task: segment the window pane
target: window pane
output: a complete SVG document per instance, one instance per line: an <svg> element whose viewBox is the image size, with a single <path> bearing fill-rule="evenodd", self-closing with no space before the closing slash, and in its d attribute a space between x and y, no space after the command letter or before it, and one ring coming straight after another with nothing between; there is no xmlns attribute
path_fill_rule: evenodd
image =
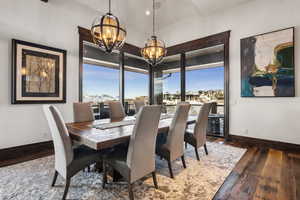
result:
<svg viewBox="0 0 300 200"><path fill-rule="evenodd" d="M89 64L84 64L83 67L83 101L86 102L90 102L99 103L104 102L108 100L119 100L119 70L117 69Z"/></svg>
<svg viewBox="0 0 300 200"><path fill-rule="evenodd" d="M163 87L163 103L166 107L167 111L167 113L175 113L175 105L181 101L180 82L180 72L174 72L172 73L164 74Z"/></svg>
<svg viewBox="0 0 300 200"><path fill-rule="evenodd" d="M124 83L125 109L128 115L134 115L135 113L134 100L144 100L146 104L147 102L148 104L149 82L148 64L142 59L139 57L134 56L130 54L125 53L124 62L125 66Z"/></svg>
<svg viewBox="0 0 300 200"><path fill-rule="evenodd" d="M218 113L223 113L223 107L220 105L224 105L224 67L216 67L212 68L192 70L186 71L186 101L191 103L192 105L190 113L193 114L197 114L199 111L202 104L206 102L212 101L216 101L218 105Z"/></svg>
<svg viewBox="0 0 300 200"><path fill-rule="evenodd" d="M175 113L175 109L177 102L178 104L181 100L181 92L180 71L180 55L176 55L174 56L166 57L164 63L161 65L163 65L163 69L167 69L162 71L162 75L161 80L162 80L163 100L163 105L164 103L166 109L165 110L166 112L171 114Z"/></svg>
<svg viewBox="0 0 300 200"><path fill-rule="evenodd" d="M207 134L214 135L223 136L224 131L224 62L223 64L224 56L224 49L223 45L219 45L203 49L200 49L186 53L186 95L185 99L192 105L190 110L190 114L197 115L203 103L210 102L214 102L209 117L208 116Z"/></svg>
<svg viewBox="0 0 300 200"><path fill-rule="evenodd" d="M144 102L148 102L148 74L138 73L137 72L125 71L125 102L128 103L128 114L130 115L135 113L134 104L134 100L140 99L146 101Z"/></svg>
<svg viewBox="0 0 300 200"><path fill-rule="evenodd" d="M126 71L125 74L125 100L128 101L138 99L143 99L147 101L148 101L148 74L139 73L135 72Z"/></svg>

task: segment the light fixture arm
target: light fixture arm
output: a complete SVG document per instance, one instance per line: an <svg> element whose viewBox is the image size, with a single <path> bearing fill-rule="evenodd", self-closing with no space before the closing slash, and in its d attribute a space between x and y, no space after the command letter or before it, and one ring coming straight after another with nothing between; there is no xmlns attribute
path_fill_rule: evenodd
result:
<svg viewBox="0 0 300 200"><path fill-rule="evenodd" d="M111 0L109 0L109 14L111 14Z"/></svg>
<svg viewBox="0 0 300 200"><path fill-rule="evenodd" d="M155 0L153 0L153 36L155 36Z"/></svg>

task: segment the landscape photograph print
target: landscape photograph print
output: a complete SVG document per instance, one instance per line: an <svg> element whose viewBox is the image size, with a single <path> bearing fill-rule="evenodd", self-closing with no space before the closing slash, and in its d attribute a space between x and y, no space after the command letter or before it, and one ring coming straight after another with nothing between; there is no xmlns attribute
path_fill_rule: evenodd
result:
<svg viewBox="0 0 300 200"><path fill-rule="evenodd" d="M294 27L272 32L241 39L241 97L295 97L295 77L294 54Z"/></svg>

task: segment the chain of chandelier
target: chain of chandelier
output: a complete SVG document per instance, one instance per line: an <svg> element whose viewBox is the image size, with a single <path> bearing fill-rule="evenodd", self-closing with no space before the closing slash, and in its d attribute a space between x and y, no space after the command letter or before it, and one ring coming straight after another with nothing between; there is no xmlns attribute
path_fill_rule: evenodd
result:
<svg viewBox="0 0 300 200"><path fill-rule="evenodd" d="M91 28L91 33L94 43L107 52L110 53L114 50L120 50L123 46L125 42L126 35L127 33L125 29L121 24L118 18L111 13L111 0L109 0L109 12L102 16L98 17L95 19ZM154 66L162 62L163 59L166 55L167 51L165 47L165 43L157 38L155 35L155 0L153 0L153 35L146 41L145 45L141 50L141 54L144 59L152 66Z"/></svg>

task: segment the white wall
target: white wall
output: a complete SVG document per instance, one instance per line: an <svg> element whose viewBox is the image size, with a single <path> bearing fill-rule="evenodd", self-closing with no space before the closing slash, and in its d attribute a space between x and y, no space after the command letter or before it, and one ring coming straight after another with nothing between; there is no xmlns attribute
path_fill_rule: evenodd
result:
<svg viewBox="0 0 300 200"><path fill-rule="evenodd" d="M166 42L168 46L199 38L220 32L231 30L230 47L230 134L293 143L300 144L300 97L300 89L299 85L300 81L300 60L298 44L300 43L300 0L256 0L230 9L220 13L212 13L211 16L203 18L186 18L161 30L160 34ZM296 44L295 51L296 89L296 98L240 98L240 92L241 85L240 80L240 39L246 37L279 29L286 28L292 26L296 27L295 39Z"/></svg>
<svg viewBox="0 0 300 200"><path fill-rule="evenodd" d="M300 0L256 0L220 13L214 13L209 17L204 18L184 19L161 30L160 36L166 41L168 46L227 30L232 30L230 46L230 133L233 134L300 144L300 125L298 121L300 110L300 90L299 83L300 71L297 67L300 63L299 50L297 45L300 41L300 16L299 12ZM95 10L77 1L71 0L52 0L47 4L43 3L38 0L1 0L0 5L0 106L0 149L5 148L50 140L47 126L42 111L41 105L10 105L11 57L11 39L14 38L64 49L68 50L67 61L67 104L57 105L67 121L72 121L72 102L78 101L78 39L77 26L89 27L96 14ZM240 98L240 39L249 36L296 25L296 94L297 98ZM145 34L137 31L131 27L127 27L128 33L127 42L141 45L145 39Z"/></svg>
<svg viewBox="0 0 300 200"><path fill-rule="evenodd" d="M50 0L47 4L37 0L1 0L0 5L0 87L0 149L21 145L47 141L51 139L41 105L10 105L11 87L11 39L13 38L50 46L67 50L67 104L63 104L57 105L61 111L66 121L72 121L72 102L78 101L78 36L77 27L78 25L89 28L94 18L98 13L92 8L80 3L80 1L66 0ZM128 35L127 42L135 44L144 41L144 37L139 40L139 33L127 26Z"/></svg>

